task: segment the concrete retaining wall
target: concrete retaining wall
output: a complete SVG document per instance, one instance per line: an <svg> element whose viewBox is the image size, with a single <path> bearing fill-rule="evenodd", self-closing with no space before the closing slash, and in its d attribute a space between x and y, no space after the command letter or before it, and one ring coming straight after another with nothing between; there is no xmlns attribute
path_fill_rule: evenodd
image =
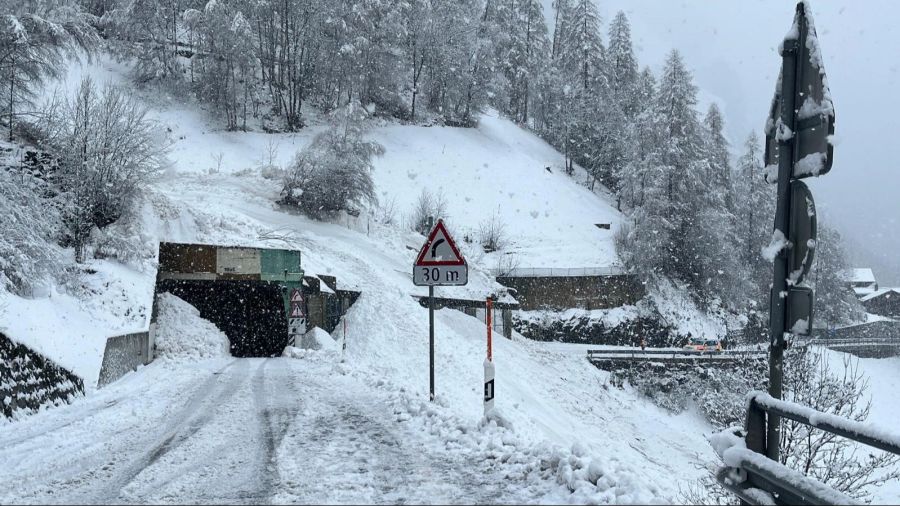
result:
<svg viewBox="0 0 900 506"><path fill-rule="evenodd" d="M84 393L83 381L71 372L25 346L15 342L0 332L0 412L7 418L11 418L21 413L28 413L36 411L43 407L63 404Z"/></svg>
<svg viewBox="0 0 900 506"><path fill-rule="evenodd" d="M139 332L107 338L103 360L98 381L98 387L102 387L120 378L129 372L136 370L138 366L148 364L152 359L152 348L150 340L150 332Z"/></svg>
<svg viewBox="0 0 900 506"><path fill-rule="evenodd" d="M571 308L594 309L605 309L630 304L636 304L645 294L644 287L635 276L626 274L614 275L568 276L497 276L498 283L516 290L515 296L523 310L551 309L560 310Z"/></svg>

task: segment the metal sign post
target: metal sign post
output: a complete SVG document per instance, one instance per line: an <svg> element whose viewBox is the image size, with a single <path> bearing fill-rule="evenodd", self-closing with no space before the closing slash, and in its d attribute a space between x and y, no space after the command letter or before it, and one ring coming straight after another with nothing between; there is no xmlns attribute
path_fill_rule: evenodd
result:
<svg viewBox="0 0 900 506"><path fill-rule="evenodd" d="M781 88L776 90L766 127L766 150L767 180L771 181L775 165L777 169L777 198L773 239L786 241L786 246L780 249L774 261L774 273L770 301L770 331L769 394L776 399L782 398L783 382L783 354L787 344L785 336L791 334L808 335L812 327L813 290L802 284L812 264L816 234L815 206L810 192L800 178L823 175L831 169L833 158L834 109L832 104L815 31L804 5L801 1L797 6L793 26L783 42L782 53ZM779 460L780 418L772 413L767 420L765 452L770 459Z"/></svg>
<svg viewBox="0 0 900 506"><path fill-rule="evenodd" d="M413 267L413 281L416 286L429 286L429 292L429 397L432 402L435 397L434 358L434 286L459 286L467 284L468 267L457 246L444 225L442 220L438 220L428 236L427 240L420 250Z"/></svg>

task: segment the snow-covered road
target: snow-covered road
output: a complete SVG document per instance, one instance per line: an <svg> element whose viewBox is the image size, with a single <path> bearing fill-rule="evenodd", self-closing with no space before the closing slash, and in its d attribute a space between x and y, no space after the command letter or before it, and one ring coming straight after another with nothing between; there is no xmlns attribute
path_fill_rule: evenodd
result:
<svg viewBox="0 0 900 506"><path fill-rule="evenodd" d="M361 377L345 373L339 364L315 357L301 359L227 359L181 364L158 362L71 406L44 412L19 422L0 426L0 503L456 503L510 503L552 501L560 486L548 480L510 479L506 465L489 459L470 446L449 447L444 440L398 418L391 391L368 384Z"/></svg>

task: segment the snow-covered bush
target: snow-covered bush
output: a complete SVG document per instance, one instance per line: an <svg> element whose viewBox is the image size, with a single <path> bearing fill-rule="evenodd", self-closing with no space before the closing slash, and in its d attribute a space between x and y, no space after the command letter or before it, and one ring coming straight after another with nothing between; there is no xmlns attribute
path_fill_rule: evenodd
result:
<svg viewBox="0 0 900 506"><path fill-rule="evenodd" d="M505 245L507 239L505 229L505 225L502 221L498 212L494 212L491 216L483 221L479 225L479 230L478 234L479 242L485 252L490 253L502 249Z"/></svg>
<svg viewBox="0 0 900 506"><path fill-rule="evenodd" d="M27 295L31 286L45 278L59 274L63 270L64 254L54 241L60 225L60 216L52 201L43 197L46 185L43 181L25 174L15 174L0 167L0 287L21 295Z"/></svg>
<svg viewBox="0 0 900 506"><path fill-rule="evenodd" d="M200 317L200 311L177 296L167 293L158 295L157 302L158 306L157 333L155 337L155 357L173 360L194 360L230 356L230 342L227 336L212 323Z"/></svg>
<svg viewBox="0 0 900 506"><path fill-rule="evenodd" d="M418 197L411 213L408 218L408 225L410 229L424 235L429 234L429 223L432 218L436 223L438 219L448 219L447 202L442 190L439 190L436 194L432 194L427 188L423 188Z"/></svg>
<svg viewBox="0 0 900 506"><path fill-rule="evenodd" d="M90 234L94 228L103 228L113 223L122 216L146 184L162 168L164 149L154 123L146 117L146 110L122 90L109 85L99 91L90 79L85 78L75 96L66 100L62 106L50 109L44 122L49 146L59 161L58 186L65 196L66 204L63 208L63 218L66 230L64 245L74 246L77 261L83 261Z"/></svg>
<svg viewBox="0 0 900 506"><path fill-rule="evenodd" d="M745 392L766 389L767 362L756 359L747 359L737 362L728 368L669 365L658 362L642 362L634 367L617 369L611 376L611 382L616 385L629 384L660 407L678 413L694 405L709 422L720 428L742 423L746 414Z"/></svg>
<svg viewBox="0 0 900 506"><path fill-rule="evenodd" d="M332 114L330 128L316 136L307 148L298 153L288 172L282 191L282 203L298 207L308 216L318 219L333 217L340 211L346 211L352 215L357 215L363 206L377 201L372 180L373 158L383 153L385 149L378 142L364 140L366 111L354 102Z"/></svg>

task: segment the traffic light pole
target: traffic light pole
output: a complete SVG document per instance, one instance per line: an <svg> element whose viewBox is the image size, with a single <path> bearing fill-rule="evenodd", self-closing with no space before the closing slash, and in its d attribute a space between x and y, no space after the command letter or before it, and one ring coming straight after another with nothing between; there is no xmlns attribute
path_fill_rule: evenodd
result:
<svg viewBox="0 0 900 506"><path fill-rule="evenodd" d="M782 68L781 91L782 106L780 119L783 126L790 129L790 135L783 135L784 128L778 129L778 152L779 156L777 190L777 199L774 229L782 232L785 242L791 237L789 227L789 218L791 206L791 193L790 188L794 164L795 100L796 84L798 77L798 49L804 40L785 40L782 52L783 64ZM777 399L781 399L783 390L783 356L786 345L785 337L786 305L789 287L787 283L790 255L790 249L786 247L780 250L774 260L774 273L770 304L770 324L769 395ZM766 454L770 459L778 461L780 450L780 417L770 413L767 421ZM806 21L801 16L801 23Z"/></svg>

